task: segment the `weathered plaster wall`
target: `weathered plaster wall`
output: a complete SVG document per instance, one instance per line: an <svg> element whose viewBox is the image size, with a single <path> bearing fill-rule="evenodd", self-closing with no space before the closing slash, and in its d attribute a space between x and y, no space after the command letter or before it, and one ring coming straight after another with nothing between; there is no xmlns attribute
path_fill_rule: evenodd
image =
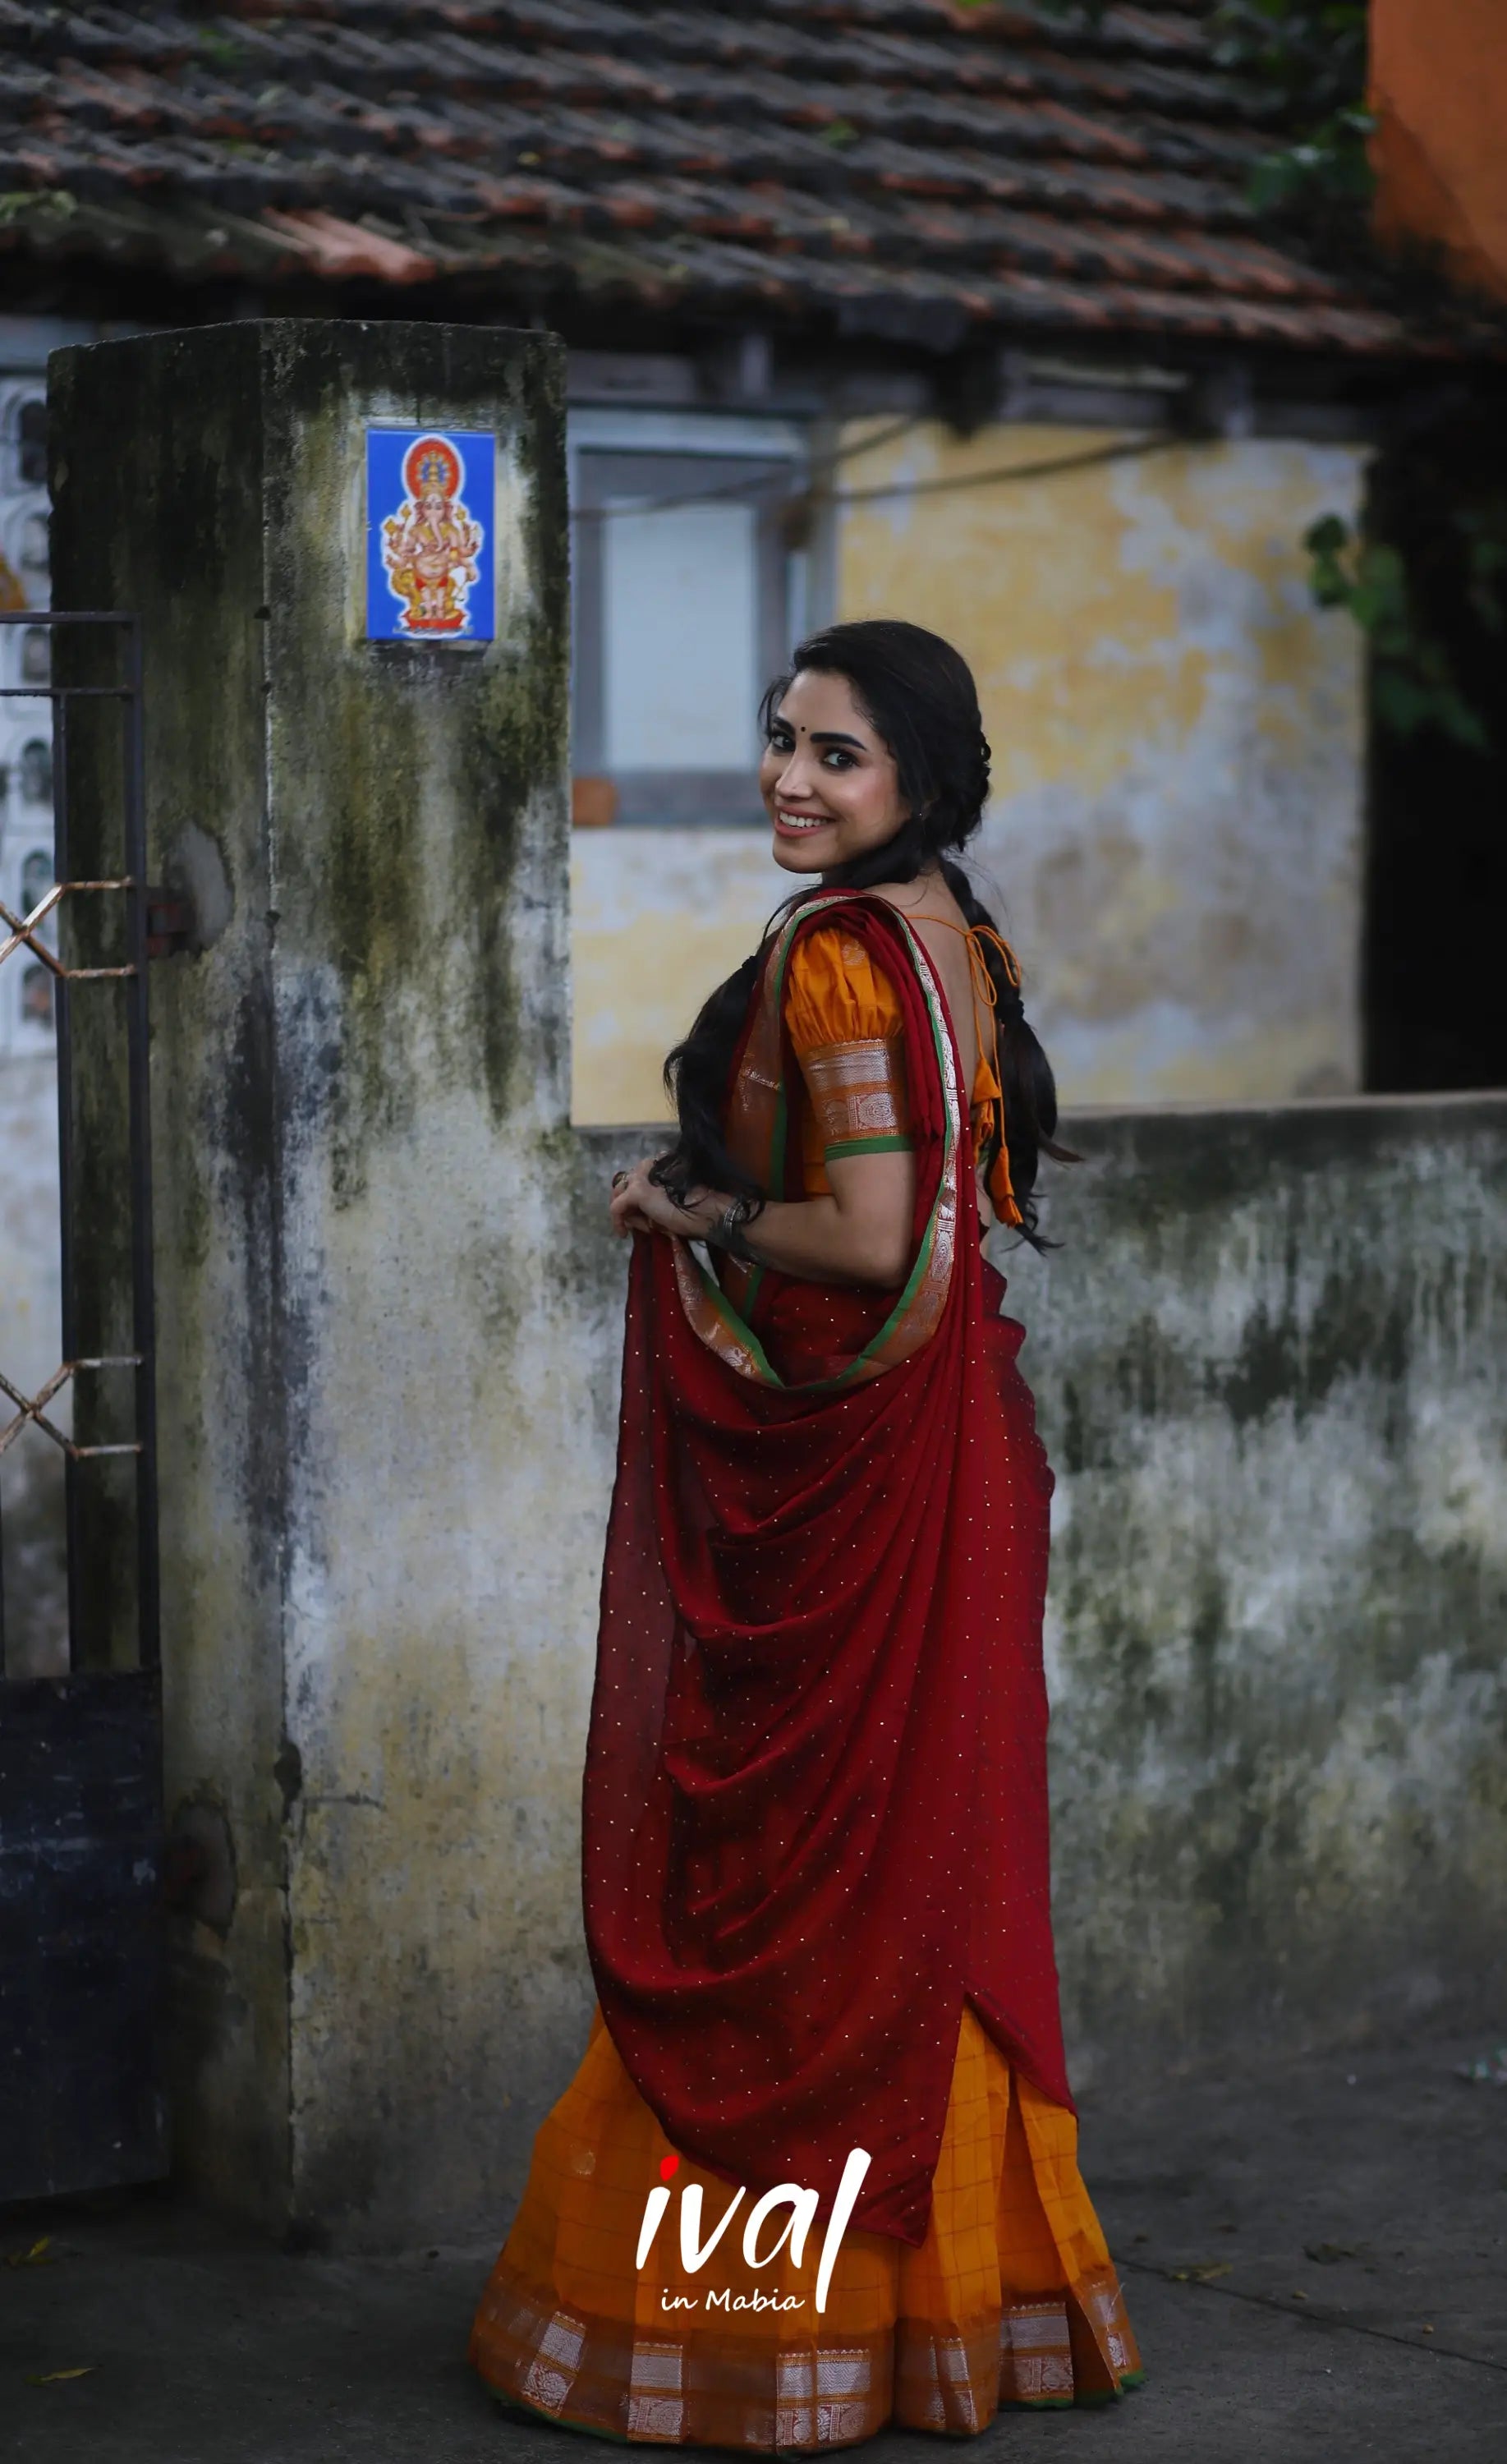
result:
<svg viewBox="0 0 1507 2464"><path fill-rule="evenodd" d="M1507 1986L1507 1097L1468 1097L1071 1115L1066 1133L1087 1161L1051 1174L1045 1226L1064 1245L1045 1259L997 1249L1028 1337L1022 1357L1057 1478L1047 1638L1053 1751L1055 1906L1074 2076L1083 2084L1097 2066L1190 2062L1239 2048L1343 2043L1419 2025L1494 2025ZM644 1149L629 1133L595 1132L581 1141L597 1202L614 1165ZM597 1245L599 1287L620 1288L622 1253L604 1237ZM600 1444L588 1473L604 1504L610 1463Z"/></svg>
<svg viewBox="0 0 1507 2464"><path fill-rule="evenodd" d="M225 1804L236 1844L240 1901L225 1940L201 1924L178 1947L179 2109L186 2170L204 2187L275 2224L379 2242L488 2228L528 2151L524 2116L553 2085L581 2011L574 1841L598 1505L578 1475L611 1334L575 1268L567 1087L564 485L559 347L495 330L319 322L205 330L102 346L55 361L58 602L137 606L144 618L152 861L221 920L211 946L164 964L153 979L168 1801L198 1793ZM482 649L374 649L361 640L365 422L487 427L498 436L498 641Z"/></svg>
<svg viewBox="0 0 1507 2464"><path fill-rule="evenodd" d="M1359 1085L1361 676L1356 631L1310 604L1300 536L1322 511L1354 512L1362 467L1356 451L1254 439L1185 446L1038 477L855 506L841 530L840 602L847 617L902 612L953 639L974 669L994 755L994 797L978 854L1028 974L1028 997L1069 1101L1250 1100L1343 1092ZM1092 450L1109 437L1026 426L959 443L934 429L854 459L843 472L850 490L948 481Z"/></svg>
<svg viewBox="0 0 1507 2464"><path fill-rule="evenodd" d="M1345 1091L1359 1085L1361 672L1355 627L1310 605L1300 536L1321 512L1354 513L1362 465L1356 450L1245 439L1185 446L1045 476L972 485L980 473L1090 452L1110 440L1101 432L1017 425L988 427L966 445L931 426L843 463L843 492L897 491L838 517L837 613L844 618L903 614L951 638L974 666L994 757L994 795L979 850L980 869L1028 969L1031 1002L1069 1101L1261 1100ZM606 1123L657 1117L660 1064L706 992L750 948L787 885L759 831L606 831L575 834L576 1120Z"/></svg>
<svg viewBox="0 0 1507 2464"><path fill-rule="evenodd" d="M1055 1176L1050 1219L1062 1251L1006 1270L1032 1335L1025 1355L1058 1476L1048 1648L1055 1703L1056 1881L1070 2029L1092 2061L1184 2053L1252 2039L1292 2046L1417 2025L1486 2022L1507 1976L1507 1105L1500 1097L1087 1118L1071 1125L1088 1166Z"/></svg>
<svg viewBox="0 0 1507 2464"><path fill-rule="evenodd" d="M575 1020L572 1063L572 1118L580 1123L635 1123L668 1115L660 1077L665 1055L686 1031L707 994L756 947L769 915L795 884L772 860L769 832L745 828L631 828L573 831L571 872L572 953Z"/></svg>

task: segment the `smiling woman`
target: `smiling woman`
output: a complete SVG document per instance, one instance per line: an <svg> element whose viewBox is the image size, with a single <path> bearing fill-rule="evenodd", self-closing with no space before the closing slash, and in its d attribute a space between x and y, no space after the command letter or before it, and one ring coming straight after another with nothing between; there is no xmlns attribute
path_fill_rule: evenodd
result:
<svg viewBox="0 0 1507 2464"><path fill-rule="evenodd" d="M1036 1239L1033 1182L1057 1121L1051 1070L1022 1013L1018 968L950 856L978 825L989 774L972 676L950 646L909 625L873 622L815 635L766 697L760 787L781 866L806 878L750 961L715 994L667 1065L681 1123L674 1149L621 1177L609 1199L615 1229L632 1243L622 1419L583 1794L584 1917L599 2001L582 2066L539 2130L523 2202L475 2316L471 2358L501 2399L619 2439L800 2452L855 2443L887 2424L977 2433L1002 2405L1092 2401L1136 2383L1140 2364L1103 2240L1077 2170L1075 2121L1063 2064L1049 1909L1041 1628L1052 1480L980 1230L999 1219ZM782 2193L790 2221L763 2257L719 2231L711 2266L700 2224ZM673 2176L692 2233L637 2235Z"/></svg>
<svg viewBox="0 0 1507 2464"><path fill-rule="evenodd" d="M770 717L759 784L778 840L797 841L778 856L790 869L822 870L846 862L893 838L903 819L896 761L858 707L851 685L841 675L806 670L794 674Z"/></svg>

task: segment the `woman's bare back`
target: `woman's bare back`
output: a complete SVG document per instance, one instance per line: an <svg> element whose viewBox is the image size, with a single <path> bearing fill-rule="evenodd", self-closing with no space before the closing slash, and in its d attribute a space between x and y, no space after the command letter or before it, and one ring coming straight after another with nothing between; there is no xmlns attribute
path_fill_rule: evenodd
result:
<svg viewBox="0 0 1507 2464"><path fill-rule="evenodd" d="M990 1031L977 1015L969 945L965 937L969 921L939 870L907 882L878 885L874 894L885 898L914 928L939 979L953 1027L962 1067L964 1103L971 1097L977 1067L979 1030Z"/></svg>

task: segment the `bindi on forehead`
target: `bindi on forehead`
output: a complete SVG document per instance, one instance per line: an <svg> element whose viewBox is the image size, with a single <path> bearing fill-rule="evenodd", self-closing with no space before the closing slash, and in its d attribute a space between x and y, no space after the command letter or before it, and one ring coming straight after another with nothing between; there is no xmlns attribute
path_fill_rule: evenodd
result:
<svg viewBox="0 0 1507 2464"><path fill-rule="evenodd" d="M792 720L782 711L777 715L779 722L796 734L809 736L812 743L840 745L860 750L869 750L863 739L852 734L832 730L812 729L807 723Z"/></svg>

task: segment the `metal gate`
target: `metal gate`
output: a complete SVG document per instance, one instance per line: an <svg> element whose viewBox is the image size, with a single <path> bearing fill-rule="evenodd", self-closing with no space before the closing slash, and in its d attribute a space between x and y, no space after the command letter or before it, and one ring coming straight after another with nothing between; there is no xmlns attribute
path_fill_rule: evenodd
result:
<svg viewBox="0 0 1507 2464"><path fill-rule="evenodd" d="M5 702L45 697L53 708L54 880L30 908L0 905L0 962L43 970L55 1022L59 1177L60 1358L33 1391L0 1357L0 1458L22 1446L60 1452L66 1606L55 1637L29 1635L27 1667L19 1666L17 1594L0 1520L0 2202L153 2178L167 2168L160 2041L163 1850L147 989L149 925L145 857L141 643L136 619L123 613L0 613L0 627L25 627L29 666L0 688ZM102 818L119 839L119 863L106 879L72 877L70 797L97 843ZM80 1004L110 1004L107 1037L98 1012L80 1019ZM88 1066L75 1067L82 1026Z"/></svg>

